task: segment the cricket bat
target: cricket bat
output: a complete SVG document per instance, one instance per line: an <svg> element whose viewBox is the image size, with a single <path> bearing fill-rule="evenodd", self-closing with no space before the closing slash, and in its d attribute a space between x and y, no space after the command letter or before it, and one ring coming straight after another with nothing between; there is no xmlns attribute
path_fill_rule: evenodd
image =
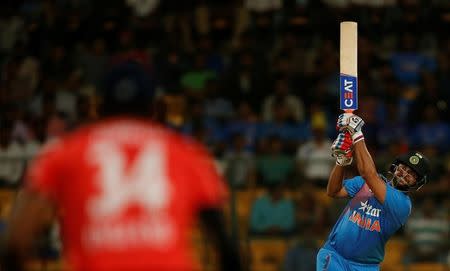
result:
<svg viewBox="0 0 450 271"><path fill-rule="evenodd" d="M340 99L340 109L348 113L352 113L353 111L358 109L358 91L357 58L357 22L345 21L340 23Z"/></svg>

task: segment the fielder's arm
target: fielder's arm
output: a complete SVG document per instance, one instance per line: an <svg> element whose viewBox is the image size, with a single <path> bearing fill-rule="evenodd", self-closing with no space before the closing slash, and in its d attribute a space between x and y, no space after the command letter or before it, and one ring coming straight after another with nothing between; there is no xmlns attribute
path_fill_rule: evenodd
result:
<svg viewBox="0 0 450 271"><path fill-rule="evenodd" d="M25 263L30 254L32 247L34 241L39 234L43 232L46 228L50 227L55 217L55 210L52 204L44 197L34 192L25 190L21 191L16 203L15 209L10 219L7 232L0 259L3 270L25 270Z"/></svg>
<svg viewBox="0 0 450 271"><path fill-rule="evenodd" d="M212 240L219 255L219 259L222 271L229 271L227 270L239 271L243 270L241 264L239 254L239 249L237 245L230 239L227 233L225 226L225 222L224 215L222 210L218 208L207 208L200 211L200 219L204 226L206 232Z"/></svg>
<svg viewBox="0 0 450 271"><path fill-rule="evenodd" d="M364 138L363 140L360 140L354 144L354 158L355 158L358 171L361 176L365 181L374 194L377 199L382 203L384 203L386 195L386 183L380 178L378 174L373 160L366 146Z"/></svg>

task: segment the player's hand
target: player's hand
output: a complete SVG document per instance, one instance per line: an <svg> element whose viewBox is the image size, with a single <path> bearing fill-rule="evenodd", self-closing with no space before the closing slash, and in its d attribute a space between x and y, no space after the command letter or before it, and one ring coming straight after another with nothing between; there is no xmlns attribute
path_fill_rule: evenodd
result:
<svg viewBox="0 0 450 271"><path fill-rule="evenodd" d="M339 116L336 127L340 131L344 131L344 130L348 131L351 135L353 140L353 144L363 139L364 139L362 132L362 128L365 123L363 119L360 117L351 113L344 113Z"/></svg>
<svg viewBox="0 0 450 271"><path fill-rule="evenodd" d="M331 148L332 154L332 156L336 158L336 164L342 166L346 166L351 164L353 159L352 156L352 150L353 142L351 134L347 131L343 131L339 133L337 137L333 143Z"/></svg>
<svg viewBox="0 0 450 271"><path fill-rule="evenodd" d="M360 132L362 128L365 123L362 119L362 118L354 114L350 113L342 113L338 118L337 125L337 129L340 131L347 130L352 134L357 133L355 132Z"/></svg>
<svg viewBox="0 0 450 271"><path fill-rule="evenodd" d="M353 158L352 156L348 157L344 155L341 155L336 157L336 165L343 166L341 167L346 166L347 166L352 164Z"/></svg>

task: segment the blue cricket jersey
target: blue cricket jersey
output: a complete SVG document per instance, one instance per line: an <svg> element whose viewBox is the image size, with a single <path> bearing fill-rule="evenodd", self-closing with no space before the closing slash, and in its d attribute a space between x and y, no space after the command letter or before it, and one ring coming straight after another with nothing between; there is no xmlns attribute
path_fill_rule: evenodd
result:
<svg viewBox="0 0 450 271"><path fill-rule="evenodd" d="M351 179L345 180L343 184L351 199L345 208L340 217L334 226L323 248L334 250L346 259L360 263L371 264L376 264L382 262L385 251L385 245L389 238L406 222L411 210L411 202L410 197L386 183L387 190L384 205L378 201L361 176L358 176Z"/></svg>

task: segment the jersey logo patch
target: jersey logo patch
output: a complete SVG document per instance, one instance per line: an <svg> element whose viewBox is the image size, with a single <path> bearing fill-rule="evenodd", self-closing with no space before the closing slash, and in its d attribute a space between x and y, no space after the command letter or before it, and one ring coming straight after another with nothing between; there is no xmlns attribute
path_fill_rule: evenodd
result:
<svg viewBox="0 0 450 271"><path fill-rule="evenodd" d="M355 210L354 210L351 216L349 216L349 220L354 223L361 228L367 230L371 231L381 232L381 230L380 223L378 219L373 219L360 214L360 213Z"/></svg>
<svg viewBox="0 0 450 271"><path fill-rule="evenodd" d="M358 210L362 210L363 213L367 215L375 217L379 217L380 213L381 213L381 209L375 208L373 208L373 206L369 204L368 203L367 199L365 202L360 202L361 206L361 207L358 208Z"/></svg>
<svg viewBox="0 0 450 271"><path fill-rule="evenodd" d="M365 230L372 231L381 232L380 223L378 219L382 210L378 208L374 208L367 200L365 202L361 201L360 204L361 205L357 210L353 210L353 213L349 216L349 220ZM363 212L358 212L360 210Z"/></svg>

